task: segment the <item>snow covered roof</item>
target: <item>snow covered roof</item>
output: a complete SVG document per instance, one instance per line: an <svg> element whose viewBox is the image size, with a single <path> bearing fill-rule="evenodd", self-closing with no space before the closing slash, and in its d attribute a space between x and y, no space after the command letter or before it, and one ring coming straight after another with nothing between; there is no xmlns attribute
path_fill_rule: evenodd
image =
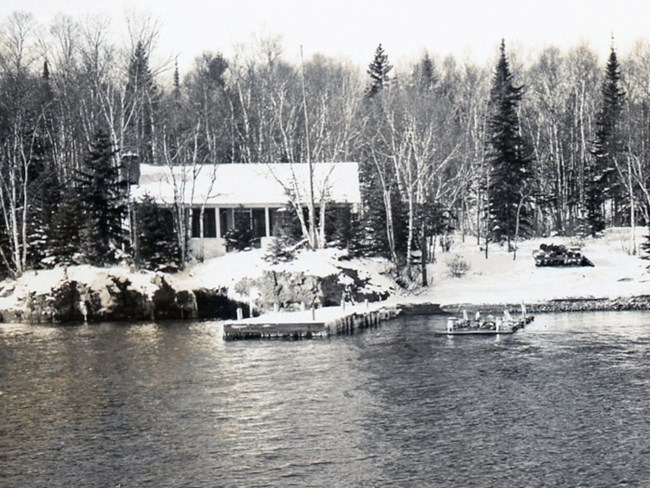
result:
<svg viewBox="0 0 650 488"><path fill-rule="evenodd" d="M309 165L305 163L276 163L272 164L226 164L187 166L162 166L141 164L139 184L132 187L132 195L135 200L139 200L149 194L157 203L168 204L181 200L186 204L229 205L285 205L288 201L288 192L297 196L301 203L306 204L309 194ZM314 200L318 203L324 194L328 202L347 203L360 203L358 163L351 162L329 163L312 163L313 173Z"/></svg>

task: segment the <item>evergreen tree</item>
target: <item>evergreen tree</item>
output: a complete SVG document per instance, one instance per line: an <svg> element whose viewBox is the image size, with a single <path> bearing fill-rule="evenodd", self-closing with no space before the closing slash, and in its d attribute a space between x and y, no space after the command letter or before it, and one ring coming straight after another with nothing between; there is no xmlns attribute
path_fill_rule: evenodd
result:
<svg viewBox="0 0 650 488"><path fill-rule="evenodd" d="M86 262L95 265L104 265L117 261L117 252L124 244L123 222L127 214L126 193L126 183L120 179L120 170L113 163L114 150L109 135L104 131L99 129L84 161L84 168L77 173L79 201L83 210L83 222L81 228L81 251Z"/></svg>
<svg viewBox="0 0 650 488"><path fill-rule="evenodd" d="M176 100L180 99L181 94L180 83L180 78L179 74L178 65L179 64L175 63L175 66L173 78L173 89L174 99L177 99Z"/></svg>
<svg viewBox="0 0 650 488"><path fill-rule="evenodd" d="M242 208L235 209L234 216L234 226L226 232L224 237L228 251L234 249L239 251L247 249L252 246L254 238L250 213Z"/></svg>
<svg viewBox="0 0 650 488"><path fill-rule="evenodd" d="M350 205L333 204L327 206L325 214L325 233L329 247L330 246L341 248L348 248L352 237L352 210Z"/></svg>
<svg viewBox="0 0 650 488"><path fill-rule="evenodd" d="M76 187L69 185L65 187L61 187L59 192L60 198L52 215L52 222L47 239L47 252L52 264L61 264L65 265L78 264L84 260L81 251L81 233L84 215L84 210L81 205Z"/></svg>
<svg viewBox="0 0 650 488"><path fill-rule="evenodd" d="M381 186L376 168L373 167L368 158L362 158L359 168L360 191L363 204L363 209L361 217L355 227L356 231L354 236L351 250L357 255L363 256L384 255L388 246L386 232L386 212L381 192Z"/></svg>
<svg viewBox="0 0 650 488"><path fill-rule="evenodd" d="M40 85L35 85L35 119L40 119L44 125L44 130L37 131L34 135L30 161L27 171L28 192L31 202L28 208L27 230L28 236L27 263L30 268L36 268L52 264L52 257L50 251L50 240L53 230L53 217L61 198L61 187L53 159L51 138L47 136L47 129L56 124L52 106L55 96L50 81L50 74L48 62L44 61Z"/></svg>
<svg viewBox="0 0 650 488"><path fill-rule="evenodd" d="M62 189L56 172L49 164L43 168L38 177L31 181L30 188L32 192L32 206L30 210L30 218L28 222L28 238L29 242L28 255L28 263L32 269L57 263L52 251L52 241L55 231L55 225L54 218L62 201Z"/></svg>
<svg viewBox="0 0 650 488"><path fill-rule="evenodd" d="M622 133L622 117L625 101L625 93L621 85L621 73L615 50L612 48L610 54L602 87L602 105L597 117L596 137L592 151L592 159L585 169L585 194L586 218L590 234L594 237L605 228L604 204L609 199L613 199L617 203L620 199L620 189L617 184L616 177L616 159L620 157L625 150Z"/></svg>
<svg viewBox="0 0 650 488"><path fill-rule="evenodd" d="M383 103L378 103L377 96L392 83L388 73L393 69L381 44L376 50L373 60L369 65L370 85L366 94L365 108L367 120L365 127L367 134L367 143L360 158L359 173L361 195L363 206L360 218L351 231L351 248L356 255L383 255L397 261L398 252L405 248L405 229L404 206L399 194L395 168L389 156L391 149L387 146L385 132L391 129L386 126Z"/></svg>
<svg viewBox="0 0 650 488"><path fill-rule="evenodd" d="M523 95L523 86L516 86L506 55L505 42L502 40L499 56L491 89L488 108L487 135L487 156L488 168L487 183L489 235L497 241L507 240L509 245L511 240L521 231L525 231L529 223L530 211L528 203L532 173L532 158L521 134L517 109Z"/></svg>
<svg viewBox="0 0 650 488"><path fill-rule="evenodd" d="M642 259L650 260L650 222L647 227L648 233L646 236L646 240L640 246L642 252L641 255Z"/></svg>
<svg viewBox="0 0 650 488"><path fill-rule="evenodd" d="M172 210L168 208L163 208L158 205L150 198L145 198L142 202L138 203L135 208L137 236L137 253L136 260L138 265L150 270L175 271L181 267L181 261L180 250L174 229L173 214Z"/></svg>
<svg viewBox="0 0 650 488"><path fill-rule="evenodd" d="M126 92L127 109L132 112L127 129L123 146L126 153L135 152L142 163L156 163L155 158L154 124L159 106L159 94L149 66L149 55L143 42L139 41L136 45L129 64Z"/></svg>
<svg viewBox="0 0 650 488"><path fill-rule="evenodd" d="M401 199L398 191L396 177L390 165L386 164L385 180L388 180L387 199L383 194L382 186L377 169L367 162L366 162L359 165L360 190L363 204L363 211L357 222L353 224L350 231L351 249L355 255L366 256L375 256L379 255L392 259L391 250L388 234L388 226L391 225L391 230L394 241L395 252L398 256L403 254L406 248L407 220L405 204ZM392 217L392 225L388 221L387 205L390 205Z"/></svg>
<svg viewBox="0 0 650 488"><path fill-rule="evenodd" d="M265 260L276 264L280 262L287 262L294 259L296 252L295 247L302 237L302 232L299 219L294 210L290 208L281 208L276 212L273 233L274 238L267 250L264 257Z"/></svg>
<svg viewBox="0 0 650 488"><path fill-rule="evenodd" d="M380 43L375 52L373 60L369 65L367 72L371 78L370 85L367 92L367 97L371 98L379 93L390 84L389 74L393 67L388 60L388 56L385 52L381 44Z"/></svg>
<svg viewBox="0 0 650 488"><path fill-rule="evenodd" d="M419 90L417 91L425 92L433 90L438 82L438 74L434 64L427 52L419 63L414 68L412 77L414 86Z"/></svg>

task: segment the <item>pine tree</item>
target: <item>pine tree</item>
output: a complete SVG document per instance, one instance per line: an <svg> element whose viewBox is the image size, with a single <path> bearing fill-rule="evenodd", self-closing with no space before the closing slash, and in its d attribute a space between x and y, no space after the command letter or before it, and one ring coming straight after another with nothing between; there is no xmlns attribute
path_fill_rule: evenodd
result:
<svg viewBox="0 0 650 488"><path fill-rule="evenodd" d="M296 252L295 247L302 237L302 232L298 216L295 211L290 208L281 208L276 212L275 217L274 227L272 231L274 239L269 246L264 256L265 260L276 264L280 262L287 262L294 259Z"/></svg>
<svg viewBox="0 0 650 488"><path fill-rule="evenodd" d="M159 106L159 93L154 81L149 65L149 55L143 42L139 41L136 45L129 64L126 91L127 106L132 113L129 125L127 129L123 146L126 152L135 152L142 163L155 163L154 123Z"/></svg>
<svg viewBox="0 0 650 488"><path fill-rule="evenodd" d="M113 163L114 150L109 135L104 131L99 129L86 157L83 169L77 173L78 193L78 198L83 210L83 222L81 228L81 251L86 262L95 265L105 265L116 261L118 249L122 248L124 244L123 222L127 214L126 195L126 183L120 179L120 170Z"/></svg>
<svg viewBox="0 0 650 488"><path fill-rule="evenodd" d="M60 264L64 265L79 264L84 260L81 251L81 233L84 215L84 210L80 203L79 194L75 186L69 185L67 187L61 186L60 198L52 215L52 222L47 239L47 252L53 264Z"/></svg>
<svg viewBox="0 0 650 488"><path fill-rule="evenodd" d="M176 100L180 99L181 94L180 83L180 77L177 63L175 63L175 67L173 77L173 89L174 99L177 99Z"/></svg>
<svg viewBox="0 0 650 488"><path fill-rule="evenodd" d="M386 130L383 104L377 102L376 97L393 83L389 75L393 67L389 61L381 43L376 50L373 60L369 65L370 85L366 93L365 107L367 119L366 127L368 142L360 159L359 174L361 195L363 207L359 221L355 223L351 237L351 248L356 255L384 255L397 262L398 251L405 247L403 203L399 195L395 169L390 159L386 156L390 151L381 133Z"/></svg>
<svg viewBox="0 0 650 488"><path fill-rule="evenodd" d="M381 44L380 43L375 52L373 60L369 65L367 72L371 78L370 85L367 92L367 97L371 98L379 93L390 84L389 74L393 67L388 60L388 56L385 52Z"/></svg>
<svg viewBox="0 0 650 488"><path fill-rule="evenodd" d="M36 268L52 264L52 258L49 247L49 242L53 227L53 217L61 198L61 187L55 166L53 162L51 138L46 136L46 131L38 131L34 136L30 163L27 169L28 192L31 202L28 208L27 230L28 234L28 240L27 259L29 267ZM44 61L42 75L39 85L35 85L36 96L35 101L36 118L41 120L47 129L55 125L52 104L55 96L50 81L50 74L48 62Z"/></svg>
<svg viewBox="0 0 650 488"><path fill-rule="evenodd" d="M138 265L148 270L175 271L180 269L182 263L177 238L174 230L173 211L168 208L163 208L158 205L150 198L146 198L136 205L135 213L137 221L136 227L137 231L137 243L138 255L136 259Z"/></svg>
<svg viewBox="0 0 650 488"><path fill-rule="evenodd" d="M646 240L640 246L642 252L641 255L642 259L649 260L650 260L650 222L647 227L648 233L646 236Z"/></svg>
<svg viewBox="0 0 650 488"><path fill-rule="evenodd" d="M421 61L414 68L412 76L414 85L420 92L425 92L433 90L437 85L439 77L435 66L428 53L425 54Z"/></svg>
<svg viewBox="0 0 650 488"><path fill-rule="evenodd" d="M585 197L586 215L589 231L594 237L605 228L604 204L609 199L613 199L616 203L620 198L620 189L617 184L616 177L616 158L620 158L625 150L623 140L621 124L625 100L625 93L621 85L621 73L615 50L612 48L610 54L602 87L602 105L597 117L596 137L592 151L592 159L585 169Z"/></svg>
<svg viewBox="0 0 650 488"><path fill-rule="evenodd" d="M244 250L251 247L253 243L254 237L251 222L251 217L249 212L242 208L235 209L234 216L234 226L225 233L224 238L228 249Z"/></svg>
<svg viewBox="0 0 650 488"><path fill-rule="evenodd" d="M360 188L363 205L363 211L358 221L351 229L351 249L355 255L364 256L375 256L379 255L392 259L391 246L388 235L388 228L387 203L385 198L377 169L370 162L360 163L359 172ZM395 252L398 256L404 254L406 247L407 221L405 204L401 199L397 187L396 179L391 167L387 164L384 179L390 181L387 192L392 218L392 226L391 231L394 241Z"/></svg>
<svg viewBox="0 0 650 488"><path fill-rule="evenodd" d="M49 164L42 169L37 178L31 181L30 187L32 194L32 206L30 210L30 218L28 222L28 237L29 241L28 262L31 268L48 267L57 262L52 250L52 241L55 231L55 224L54 219L59 207L62 203L62 189L56 172Z"/></svg>
<svg viewBox="0 0 650 488"><path fill-rule="evenodd" d="M529 210L528 199L532 177L532 158L520 131L517 109L523 95L523 86L516 86L506 55L505 42L502 40L499 58L492 83L488 108L487 137L487 152L488 172L487 183L489 235L496 240L501 241L507 240L509 245L512 240L529 225Z"/></svg>
<svg viewBox="0 0 650 488"><path fill-rule="evenodd" d="M356 231L353 240L352 246L354 254L361 256L384 255L387 247L386 226L386 213L381 193L381 186L376 168L369 162L369 158L362 158L359 168L360 191L363 204L363 209L361 217L355 227Z"/></svg>

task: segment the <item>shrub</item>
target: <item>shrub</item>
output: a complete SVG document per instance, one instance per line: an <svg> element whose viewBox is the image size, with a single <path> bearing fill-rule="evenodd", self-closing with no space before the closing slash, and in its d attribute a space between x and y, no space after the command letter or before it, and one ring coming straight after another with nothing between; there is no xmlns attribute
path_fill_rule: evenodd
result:
<svg viewBox="0 0 650 488"><path fill-rule="evenodd" d="M225 233L224 237L226 244L228 250L236 250L241 251L252 247L254 237L251 225L251 221L250 214L241 209L237 209L234 214L234 226Z"/></svg>
<svg viewBox="0 0 650 488"><path fill-rule="evenodd" d="M451 260L447 261L447 265L451 276L456 278L460 278L464 276L469 270L470 266L462 257L462 256L457 254Z"/></svg>
<svg viewBox="0 0 650 488"><path fill-rule="evenodd" d="M295 244L291 241L282 237L275 237L267 249L263 257L265 261L275 264L292 261L295 257Z"/></svg>

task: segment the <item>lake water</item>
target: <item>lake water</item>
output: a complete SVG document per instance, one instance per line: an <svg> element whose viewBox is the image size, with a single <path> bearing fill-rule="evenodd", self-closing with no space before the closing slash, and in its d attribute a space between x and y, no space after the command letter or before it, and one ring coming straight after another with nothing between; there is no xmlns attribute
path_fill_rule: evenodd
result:
<svg viewBox="0 0 650 488"><path fill-rule="evenodd" d="M220 325L213 322L52 327L0 324L0 487L178 487L307 486L313 487L532 486L650 486L650 313L620 312L539 315L525 330L501 338L432 336L431 331L444 329L443 317L405 317L353 336L306 341L222 342Z"/></svg>

